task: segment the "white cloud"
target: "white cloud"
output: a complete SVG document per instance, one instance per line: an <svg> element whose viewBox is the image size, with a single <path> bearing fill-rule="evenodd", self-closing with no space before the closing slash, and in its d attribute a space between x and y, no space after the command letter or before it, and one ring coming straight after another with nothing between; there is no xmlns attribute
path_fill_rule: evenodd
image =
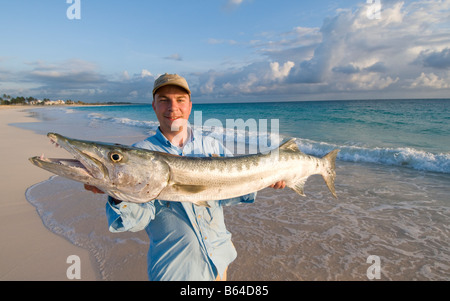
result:
<svg viewBox="0 0 450 301"><path fill-rule="evenodd" d="M74 88L80 85L95 85L105 80L105 77L98 72L98 67L94 64L90 62L78 59L72 59L54 63L49 63L42 61L31 62L26 64L32 67L32 70L23 73L24 80L32 81L46 85L48 87Z"/></svg>
<svg viewBox="0 0 450 301"><path fill-rule="evenodd" d="M111 75L107 76L101 73L99 67L91 62L78 59L72 59L59 62L54 62L50 63L43 61L28 62L26 65L30 67L30 70L18 72L14 73L10 72L10 78L14 78L19 79L20 89L15 88L14 83L9 83L7 88L3 87L2 91L15 96L21 95L32 96L39 98L47 97L51 99L67 99L89 101L121 101L125 100L144 101L150 101L152 93L154 77L150 71L144 69L139 73L131 75L127 70L115 75Z"/></svg>
<svg viewBox="0 0 450 301"><path fill-rule="evenodd" d="M131 91L129 94L129 100L130 98L134 98L138 97L139 94L138 91L134 90L135 91Z"/></svg>
<svg viewBox="0 0 450 301"><path fill-rule="evenodd" d="M288 91L293 94L312 93L322 93L327 96L345 91L363 95L369 91L376 93L384 91L399 93L407 92L414 96L413 90L420 92L424 88L449 89L450 49L450 34L449 29L450 1L383 1L379 18L368 18L369 6L363 1L356 10L339 10L336 15L325 19L321 28L298 26L285 33L266 32L258 36L258 41L249 44L256 52L266 58L240 68L216 72L208 71L215 77L206 77L199 81L200 93L215 94L277 94ZM441 95L449 97L444 90Z"/></svg>
<svg viewBox="0 0 450 301"><path fill-rule="evenodd" d="M290 70L295 66L295 62L289 61L285 63L280 68L280 64L277 62L270 63L271 73L271 79L277 80L281 80L285 78L289 75Z"/></svg>
<svg viewBox="0 0 450 301"><path fill-rule="evenodd" d="M200 88L200 92L203 94L209 94L214 92L215 86L214 81L215 79L213 75L211 75L207 80Z"/></svg>
<svg viewBox="0 0 450 301"><path fill-rule="evenodd" d="M384 89L397 82L399 78L392 79L390 76L383 77L378 74L372 73L367 74L353 75L350 82L354 84L354 90L380 90ZM349 83L348 87L352 87Z"/></svg>
<svg viewBox="0 0 450 301"><path fill-rule="evenodd" d="M142 69L141 74L141 78L149 77L153 76L151 72L145 69Z"/></svg>
<svg viewBox="0 0 450 301"><path fill-rule="evenodd" d="M127 73L129 72L125 70L122 74L122 79L125 80L129 80L130 78L129 74Z"/></svg>
<svg viewBox="0 0 450 301"><path fill-rule="evenodd" d="M422 87L440 89L446 89L450 88L450 76L447 77L447 79L441 78L435 74L433 73L425 74L423 71L420 76L414 80L415 81L411 84L410 88Z"/></svg>
<svg viewBox="0 0 450 301"><path fill-rule="evenodd" d="M358 28L364 28L371 27L374 22L381 27L386 27L401 23L405 17L404 2L395 2L389 6L389 4L385 4L385 1L381 1L377 4L375 0L373 3L362 6L358 12L359 15L354 24ZM372 21L372 25L371 22L366 21L368 20Z"/></svg>
<svg viewBox="0 0 450 301"><path fill-rule="evenodd" d="M368 6L364 0L356 8L338 10L336 14L325 19L321 27L306 27L300 23L281 32L267 31L258 35L247 36L247 43L240 36L239 47L247 47L255 54L249 57L247 63L239 63L238 67L221 70L207 70L188 75L194 97L238 97L268 95L270 99L284 95L290 95L317 98L335 98L345 92L354 95L380 95L385 92L403 96L429 95L447 97L450 93L450 0L396 1L383 1L379 19L368 17ZM3 66L6 59L2 58L0 71L1 87L5 87L6 80L15 81L16 86L30 87L28 91L20 90L20 94L49 97L63 95L75 99L89 96L93 100L121 100L131 98L144 101L150 98L155 76L148 69L141 69L135 73L127 71L112 75L103 74L96 64L84 60L74 59L58 62L48 62L38 61L26 64L27 71L11 72ZM236 40L212 38L206 41L209 45L237 44ZM236 8L246 2L241 0L223 2ZM183 60L180 54L175 53L164 58L179 61ZM11 89L15 85L8 85L8 93L15 95ZM185 60L178 65L189 66L190 62Z"/></svg>
<svg viewBox="0 0 450 301"><path fill-rule="evenodd" d="M181 61L183 60L180 54L176 53L173 54L166 57L164 58L170 60Z"/></svg>

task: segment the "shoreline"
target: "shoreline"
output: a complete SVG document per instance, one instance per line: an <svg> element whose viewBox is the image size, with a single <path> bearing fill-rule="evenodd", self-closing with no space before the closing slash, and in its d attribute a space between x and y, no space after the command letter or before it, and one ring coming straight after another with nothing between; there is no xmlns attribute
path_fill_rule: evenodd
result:
<svg viewBox="0 0 450 301"><path fill-rule="evenodd" d="M340 161L337 165L338 178L336 184L339 199L335 200L329 194L321 177L310 178L306 186L306 197L300 197L290 190L278 191L267 189L260 192L255 204L227 207L224 213L226 224L238 253L237 259L230 265L228 279L234 281L250 280L257 281L311 280L367 280L367 257L374 255L381 258L382 280L448 280L449 245L448 238L449 232L445 222L450 216L447 199L450 174L429 172L404 167L370 163ZM27 160L30 156L41 155L43 150L46 156L68 156L64 150L51 147L45 136L48 130L57 130L64 134L82 139L127 143L140 140L146 131L137 126L130 126L102 120L93 122L83 114L57 109L49 109L47 114L34 114L27 106L23 111L5 110L0 112L3 123L7 117L11 126L0 127L8 133L4 138L3 152L6 166L3 180L4 192L16 185L19 190L18 196L22 199L28 184L26 203L35 205L43 224L57 238L63 237L68 242L89 252L92 264L101 274L101 280L147 280L145 260L148 249L148 239L145 232L110 233L105 225L104 197L85 191L80 183L57 177L48 178L53 175L31 165ZM0 267L3 271L9 260L13 263L36 255L23 256L24 250L35 247L28 234L28 241L22 238L30 231L26 227L19 243L11 239L17 233L5 230L1 232L7 243L2 252L9 246L23 255L8 252ZM65 279L67 253L61 253L59 261L62 272L58 279ZM17 223L3 224L14 229L27 219L17 215L10 219ZM25 270L22 266L22 276L39 271L36 267ZM86 280L84 267L89 259L82 259L82 280ZM31 172L40 172L33 181L29 180ZM30 216L36 217L36 210L30 208ZM63 251L53 246L52 254ZM17 185L23 178L30 182ZM0 279L13 279L10 274L6 277ZM50 279L42 276L34 279ZM36 131L36 136L27 134Z"/></svg>
<svg viewBox="0 0 450 301"><path fill-rule="evenodd" d="M40 121L27 115L26 109L35 108L28 106L0 106L0 133L3 142L0 151L2 158L8 158L2 161L0 184L2 195L0 202L2 209L0 213L0 236L3 242L0 248L0 280L47 281L60 281L69 280L66 273L71 264L66 262L70 255L77 255L80 259L81 280L100 280L100 274L93 265L93 259L87 250L76 246L63 237L55 234L45 227L34 206L27 201L25 193L28 188L49 178L52 174L41 169L36 168L29 163L28 158L43 152L51 156L62 155L62 151L55 148L41 135L37 134L30 130L21 129L10 125L11 123L34 122Z"/></svg>
<svg viewBox="0 0 450 301"><path fill-rule="evenodd" d="M97 106L101 107L106 106L117 106L138 105L142 105L139 103L119 104L108 104L104 103L106 104L74 104L66 105L68 104L56 105L0 105L0 110L11 109L26 109L47 108L52 108L65 107L69 108L82 107L92 107Z"/></svg>

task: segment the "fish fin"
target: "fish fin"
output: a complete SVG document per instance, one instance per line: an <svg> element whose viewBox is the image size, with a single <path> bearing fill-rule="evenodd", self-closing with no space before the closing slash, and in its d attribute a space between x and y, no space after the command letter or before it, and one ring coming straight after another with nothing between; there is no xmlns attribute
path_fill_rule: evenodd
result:
<svg viewBox="0 0 450 301"><path fill-rule="evenodd" d="M304 192L304 186L307 179L308 178L305 178L296 183L295 184L294 186L290 187L293 190L298 194L302 196L306 196Z"/></svg>
<svg viewBox="0 0 450 301"><path fill-rule="evenodd" d="M292 138L281 144L279 147L280 150L288 150L297 152L301 152L300 151L295 141L297 140L294 138Z"/></svg>
<svg viewBox="0 0 450 301"><path fill-rule="evenodd" d="M326 183L330 191L335 198L337 198L336 192L335 189L335 184L334 186L336 176L335 167L335 163L337 155L339 151L339 149L335 149L323 157L322 160L326 161L325 163L327 167L322 175L322 176Z"/></svg>
<svg viewBox="0 0 450 301"><path fill-rule="evenodd" d="M195 204L195 205L204 207L211 208L211 207L207 201L201 201L196 203Z"/></svg>
<svg viewBox="0 0 450 301"><path fill-rule="evenodd" d="M193 185L177 184L173 184L173 188L178 191L193 194L198 193L207 189L207 186L201 185Z"/></svg>

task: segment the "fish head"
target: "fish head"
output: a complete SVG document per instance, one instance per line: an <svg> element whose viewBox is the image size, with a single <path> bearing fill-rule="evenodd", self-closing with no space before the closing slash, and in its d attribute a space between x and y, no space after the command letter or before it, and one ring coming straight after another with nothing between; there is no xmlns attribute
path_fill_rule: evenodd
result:
<svg viewBox="0 0 450 301"><path fill-rule="evenodd" d="M99 188L106 193L121 200L139 203L147 202L154 199L167 184L169 179L169 169L167 164L157 159L154 152L120 144L97 142L73 139L54 133L48 133L50 140L66 150L75 158L71 159L52 159L41 156L29 159L35 165L58 175Z"/></svg>

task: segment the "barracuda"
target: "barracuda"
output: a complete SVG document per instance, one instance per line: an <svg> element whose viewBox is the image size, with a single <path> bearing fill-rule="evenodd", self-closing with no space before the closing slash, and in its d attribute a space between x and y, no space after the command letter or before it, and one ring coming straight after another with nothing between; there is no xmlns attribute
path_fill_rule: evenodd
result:
<svg viewBox="0 0 450 301"><path fill-rule="evenodd" d="M298 194L304 196L304 184L310 175L321 174L332 194L336 198L334 183L336 175L335 170L335 162L338 150L334 150L322 158L306 155L299 150L293 138L268 153L231 157L184 157L117 144L73 139L54 133L49 133L48 137L71 154L75 159L49 159L42 156L28 159L35 165L56 174L76 181L95 186L117 199L137 203L144 203L156 199L171 201L191 202L201 206L208 206L208 201L226 199L240 196L260 190L282 180Z"/></svg>

